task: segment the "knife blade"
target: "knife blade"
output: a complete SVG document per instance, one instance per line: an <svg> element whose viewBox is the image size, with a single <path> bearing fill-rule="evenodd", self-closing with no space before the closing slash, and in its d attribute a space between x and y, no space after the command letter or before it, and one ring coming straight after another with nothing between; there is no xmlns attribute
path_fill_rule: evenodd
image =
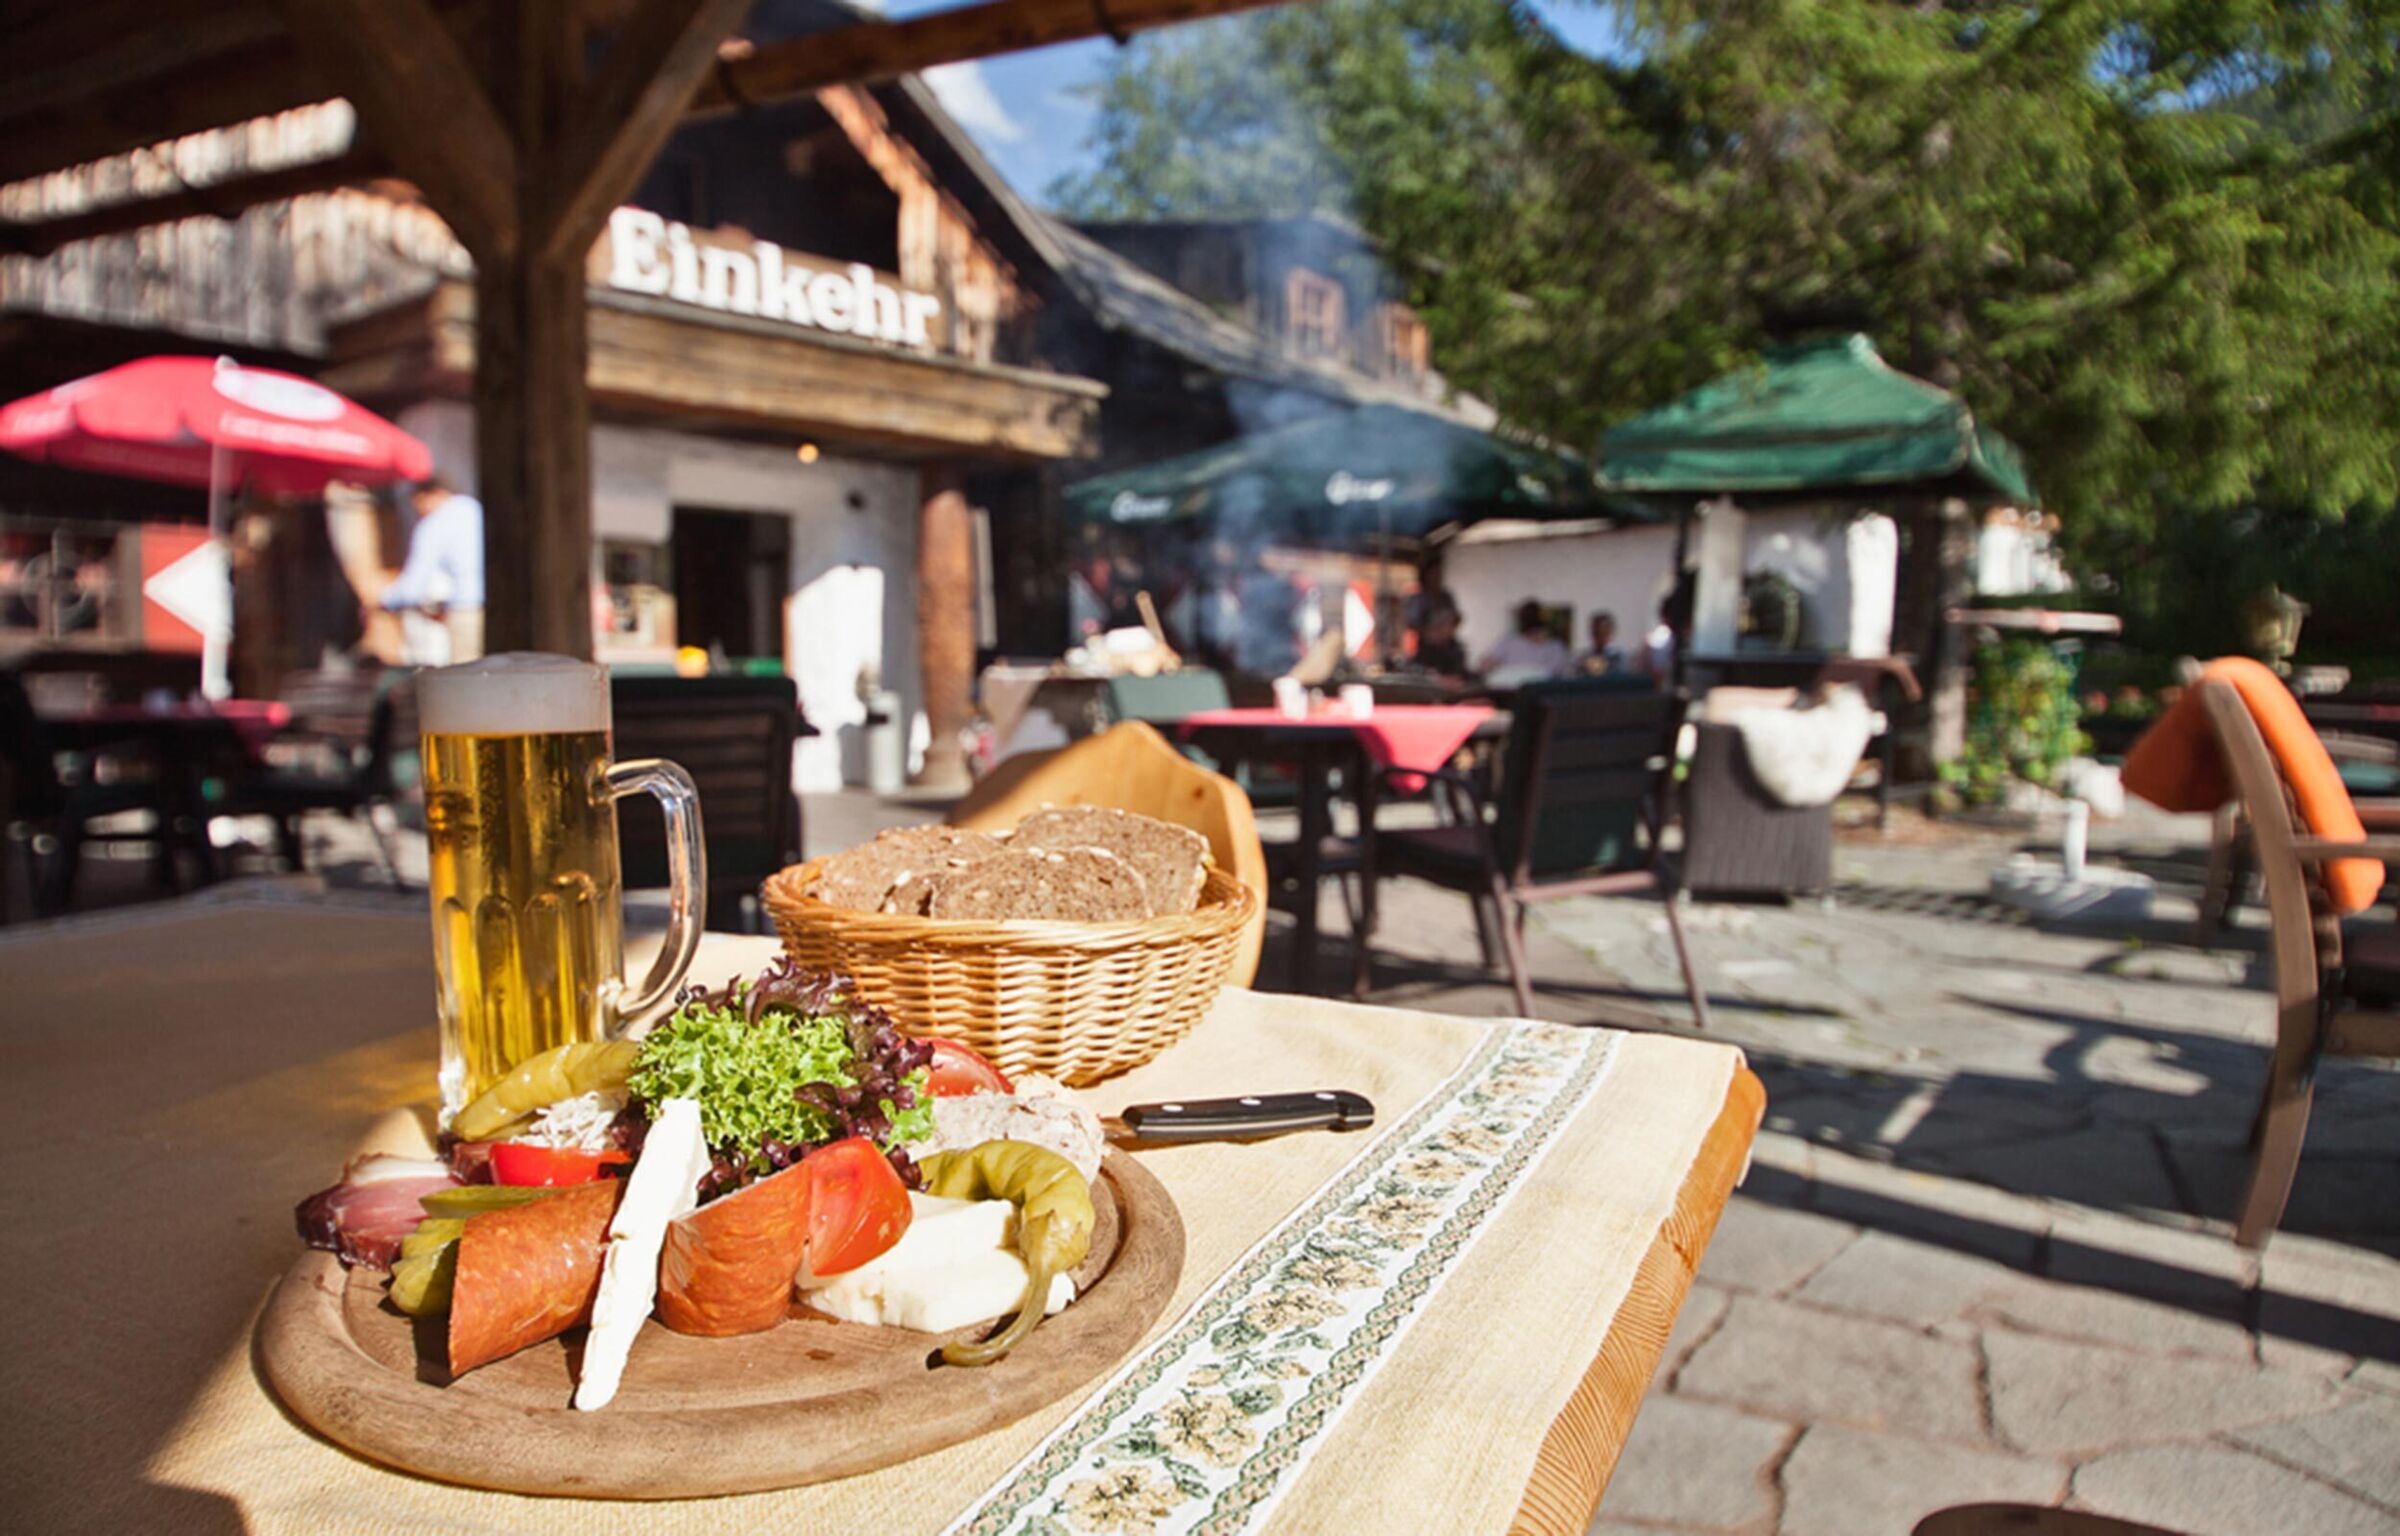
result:
<svg viewBox="0 0 2400 1536"><path fill-rule="evenodd" d="M1133 1105L1103 1122L1112 1140L1163 1143L1217 1140L1244 1140L1316 1129L1349 1132L1373 1125L1375 1108L1365 1096L1346 1090L1319 1090L1303 1092L1185 1100Z"/></svg>

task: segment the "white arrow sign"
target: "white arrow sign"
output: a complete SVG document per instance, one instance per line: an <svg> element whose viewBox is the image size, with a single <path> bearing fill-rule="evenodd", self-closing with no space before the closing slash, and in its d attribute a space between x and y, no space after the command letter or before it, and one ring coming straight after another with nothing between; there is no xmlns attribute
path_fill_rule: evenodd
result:
<svg viewBox="0 0 2400 1536"><path fill-rule="evenodd" d="M232 625L232 597L229 566L222 541L210 538L155 573L142 585L145 596L205 637L221 639L230 637Z"/></svg>

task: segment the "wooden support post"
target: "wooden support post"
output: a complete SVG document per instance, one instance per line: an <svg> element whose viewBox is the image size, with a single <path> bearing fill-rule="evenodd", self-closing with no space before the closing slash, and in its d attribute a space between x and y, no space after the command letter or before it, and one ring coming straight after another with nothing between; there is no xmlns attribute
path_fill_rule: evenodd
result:
<svg viewBox="0 0 2400 1536"><path fill-rule="evenodd" d="M640 0L623 18L596 80L587 80L584 17L574 0L513 0L464 48L425 0L282 0L285 20L358 106L367 152L381 153L415 182L468 248L476 264L476 487L485 506L487 650L535 649L588 658L592 651L591 423L584 258L608 210L631 191L747 5L741 0Z"/></svg>
<svg viewBox="0 0 2400 1536"><path fill-rule="evenodd" d="M930 729L930 741L917 785L942 791L963 791L970 781L960 737L969 719L975 649L975 588L971 518L958 465L938 460L923 467L918 528L916 598L923 705Z"/></svg>
<svg viewBox="0 0 2400 1536"><path fill-rule="evenodd" d="M479 262L476 277L477 364L473 383L478 489L486 507L486 650L539 650L585 658L593 651L590 595L592 530L585 279L582 260L542 260L520 255L512 260Z"/></svg>

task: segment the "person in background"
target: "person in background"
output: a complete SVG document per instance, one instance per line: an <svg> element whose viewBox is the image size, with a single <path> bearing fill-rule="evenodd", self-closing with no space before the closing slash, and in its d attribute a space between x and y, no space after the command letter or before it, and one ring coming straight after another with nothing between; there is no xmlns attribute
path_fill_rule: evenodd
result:
<svg viewBox="0 0 2400 1536"><path fill-rule="evenodd" d="M1624 649L1615 643L1616 621L1613 613L1604 610L1595 613L1589 623L1590 648L1578 660L1578 669L1587 675L1607 675L1629 670L1629 659Z"/></svg>
<svg viewBox="0 0 2400 1536"><path fill-rule="evenodd" d="M432 624L411 624L408 661L418 664L444 664L476 660L483 654L485 590L484 573L483 508L475 498L459 494L440 476L431 476L413 485L410 492L416 518L403 568L378 597L379 607L405 615L421 615ZM438 625L439 638L425 631Z"/></svg>
<svg viewBox="0 0 2400 1536"><path fill-rule="evenodd" d="M1428 607L1419 629L1413 659L1416 667L1437 677L1464 679L1469 671L1468 656L1459 636L1460 616L1456 608L1445 602Z"/></svg>
<svg viewBox="0 0 2400 1536"><path fill-rule="evenodd" d="M1686 571L1658 606L1658 621L1645 638L1642 669L1661 690L1674 687L1676 655L1688 633L1692 618L1696 588L1692 573Z"/></svg>
<svg viewBox="0 0 2400 1536"><path fill-rule="evenodd" d="M1572 659L1565 643L1550 632L1541 603L1529 598L1516 608L1514 631L1493 645L1483 658L1479 669L1488 681L1504 682L1537 680L1562 675L1570 669Z"/></svg>

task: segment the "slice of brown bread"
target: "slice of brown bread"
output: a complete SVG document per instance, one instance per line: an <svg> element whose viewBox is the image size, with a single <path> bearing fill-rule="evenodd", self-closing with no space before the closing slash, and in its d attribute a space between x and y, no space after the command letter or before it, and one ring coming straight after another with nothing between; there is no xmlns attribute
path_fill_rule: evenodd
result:
<svg viewBox="0 0 2400 1536"><path fill-rule="evenodd" d="M912 874L959 867L998 853L1001 844L985 834L938 825L888 829L869 842L827 859L815 893L828 904L868 912L882 911L888 894Z"/></svg>
<svg viewBox="0 0 2400 1536"><path fill-rule="evenodd" d="M1045 807L1026 816L1010 839L1010 847L1058 850L1081 847L1096 848L1115 854L1140 872L1152 899L1151 916L1188 914L1196 908L1210 846L1196 831L1141 814L1103 806Z"/></svg>
<svg viewBox="0 0 2400 1536"><path fill-rule="evenodd" d="M926 915L935 884L943 877L969 866L956 864L946 864L939 868L912 872L893 886L881 904L880 910L887 914Z"/></svg>
<svg viewBox="0 0 2400 1536"><path fill-rule="evenodd" d="M1139 873L1126 861L1096 848L1057 850L1012 849L932 877L926 915L939 919L966 920L1026 919L1095 922L1139 920L1149 915L1150 900Z"/></svg>

